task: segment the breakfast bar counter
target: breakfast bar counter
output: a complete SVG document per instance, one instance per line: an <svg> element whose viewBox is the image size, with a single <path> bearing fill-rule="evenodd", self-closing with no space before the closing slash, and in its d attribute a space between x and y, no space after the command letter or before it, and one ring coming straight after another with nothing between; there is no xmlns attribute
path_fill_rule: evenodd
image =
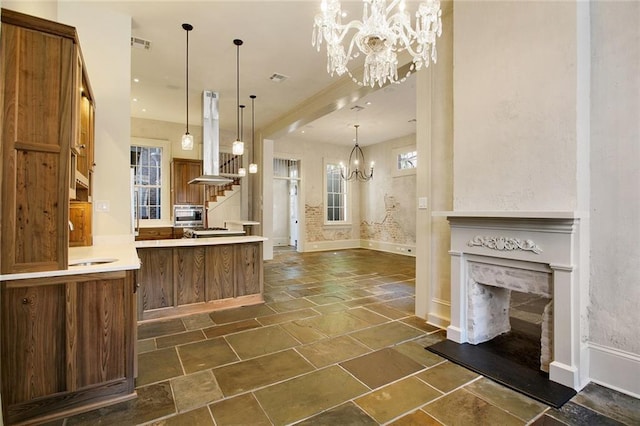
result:
<svg viewBox="0 0 640 426"><path fill-rule="evenodd" d="M263 242L266 238L259 236L230 236L226 237L172 239L137 241L136 246L141 265L138 275L138 321L143 322L241 306L263 303Z"/></svg>

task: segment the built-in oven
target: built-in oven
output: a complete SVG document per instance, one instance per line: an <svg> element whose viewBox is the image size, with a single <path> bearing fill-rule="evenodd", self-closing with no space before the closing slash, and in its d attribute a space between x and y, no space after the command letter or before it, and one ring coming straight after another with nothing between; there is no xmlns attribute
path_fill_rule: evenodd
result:
<svg viewBox="0 0 640 426"><path fill-rule="evenodd" d="M198 205L174 205L173 215L174 221L174 227L204 227L204 206Z"/></svg>

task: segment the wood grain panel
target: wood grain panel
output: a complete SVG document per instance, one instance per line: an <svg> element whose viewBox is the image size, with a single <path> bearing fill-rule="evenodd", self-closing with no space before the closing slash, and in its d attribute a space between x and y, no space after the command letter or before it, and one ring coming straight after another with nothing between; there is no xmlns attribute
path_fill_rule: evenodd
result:
<svg viewBox="0 0 640 426"><path fill-rule="evenodd" d="M202 175L203 166L201 160L173 158L172 163L171 175L172 179L171 185L172 195L172 204L187 204L204 205L204 185L194 185L187 183L191 180Z"/></svg>
<svg viewBox="0 0 640 426"><path fill-rule="evenodd" d="M216 245L216 246L206 246L206 264L205 273L206 301L235 297L234 285L235 281L234 272L234 245Z"/></svg>
<svg viewBox="0 0 640 426"><path fill-rule="evenodd" d="M71 247L82 246L92 246L92 203L86 202L71 202L69 209L69 219L73 225L74 229L69 233L69 244Z"/></svg>
<svg viewBox="0 0 640 426"><path fill-rule="evenodd" d="M139 249L138 253L142 263L138 278L141 285L139 290L144 310L169 307L174 305L173 278L173 269L172 248L147 248L145 249Z"/></svg>
<svg viewBox="0 0 640 426"><path fill-rule="evenodd" d="M241 296L260 293L262 286L262 264L261 245L258 243L249 243L245 244L239 244L235 246L236 252L236 274L237 278L236 287L236 296Z"/></svg>
<svg viewBox="0 0 640 426"><path fill-rule="evenodd" d="M72 131L73 59L75 48L72 40L44 33L3 24L2 31L2 59L0 72L4 79L2 103L2 154L3 158L2 177L2 231L1 235L2 259L1 269L3 273L63 269L67 267L68 221L67 205L68 199L69 153Z"/></svg>
<svg viewBox="0 0 640 426"><path fill-rule="evenodd" d="M66 390L66 359L65 343L66 339L65 316L65 285L5 289L2 294L2 337L1 341L2 371L2 394L3 404L10 405L26 401Z"/></svg>
<svg viewBox="0 0 640 426"><path fill-rule="evenodd" d="M125 311L125 292L133 289L125 289L125 279L119 280L103 280L91 281L79 284L77 290L77 353L75 362L76 370L77 389L81 389L91 385L124 378L126 374L125 364L126 342L125 332L127 332L126 321L130 314Z"/></svg>
<svg viewBox="0 0 640 426"><path fill-rule="evenodd" d="M205 267L204 263L205 255L205 247L175 247L173 254L173 263L174 280L176 291L176 295L177 305L181 305L205 301L204 288L204 273Z"/></svg>

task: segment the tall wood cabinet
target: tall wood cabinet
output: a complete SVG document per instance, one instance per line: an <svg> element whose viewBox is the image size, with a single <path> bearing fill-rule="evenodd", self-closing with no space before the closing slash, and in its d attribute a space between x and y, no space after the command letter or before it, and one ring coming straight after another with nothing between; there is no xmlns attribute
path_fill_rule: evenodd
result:
<svg viewBox="0 0 640 426"><path fill-rule="evenodd" d="M77 145L81 145L82 108L88 109L89 118L84 120L89 135L84 137L92 145L93 102L83 107L83 98L92 99L75 28L69 26L3 9L1 13L0 50L1 107L0 112L0 149L2 158L0 196L1 200L0 274L67 269L69 236L69 199L77 197L75 170L78 165ZM88 177L85 181L84 201L89 201L90 181ZM93 163L92 152L83 161L91 168Z"/></svg>
<svg viewBox="0 0 640 426"><path fill-rule="evenodd" d="M172 194L171 199L173 205L189 204L196 205L204 205L204 185L188 184L189 181L202 175L203 168L203 164L201 160L173 158L171 165L171 188Z"/></svg>

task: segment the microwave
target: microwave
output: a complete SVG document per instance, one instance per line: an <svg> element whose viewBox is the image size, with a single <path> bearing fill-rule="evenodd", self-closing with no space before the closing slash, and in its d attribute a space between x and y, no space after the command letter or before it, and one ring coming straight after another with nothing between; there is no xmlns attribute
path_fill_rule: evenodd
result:
<svg viewBox="0 0 640 426"><path fill-rule="evenodd" d="M198 205L174 205L173 211L174 227L204 227L204 206Z"/></svg>

